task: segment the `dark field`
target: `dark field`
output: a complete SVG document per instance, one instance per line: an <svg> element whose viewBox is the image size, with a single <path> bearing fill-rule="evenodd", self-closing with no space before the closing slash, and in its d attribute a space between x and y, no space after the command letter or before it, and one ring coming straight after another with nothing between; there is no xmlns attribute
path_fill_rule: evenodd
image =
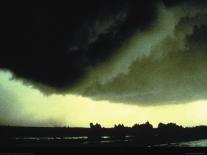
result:
<svg viewBox="0 0 207 155"><path fill-rule="evenodd" d="M18 147L25 147L54 146L124 146L147 147L157 147L185 146L189 147L190 146L183 142L187 142L196 140L207 139L207 126L200 126L188 128L184 128L173 123L165 124L160 123L158 128L153 128L148 122L140 125L135 125L131 128L120 125L116 126L113 128L102 128L99 124L93 125L89 128L71 128L67 127L63 128L59 127L54 128L50 127L17 127L1 126L0 131L1 135L0 142L1 147L13 146ZM199 147L199 143L196 145L195 143L191 142L192 146ZM200 143L201 147L206 144L205 140Z"/></svg>

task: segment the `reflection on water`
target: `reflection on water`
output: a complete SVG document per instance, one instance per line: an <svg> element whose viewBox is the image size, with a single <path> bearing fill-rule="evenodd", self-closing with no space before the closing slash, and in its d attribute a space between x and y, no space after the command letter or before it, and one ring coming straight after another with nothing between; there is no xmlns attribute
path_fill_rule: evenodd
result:
<svg viewBox="0 0 207 155"><path fill-rule="evenodd" d="M69 137L16 137L15 140L19 140L19 141L23 140L34 141L42 141L40 140L48 141L52 141L61 140L75 142L81 142L83 144L89 144L91 142L87 136L73 136ZM207 139L203 139L203 140L190 141L186 142L172 143L166 144L152 145L155 147L207 147ZM125 138L121 139L113 139L112 137L108 136L101 136L101 138L97 141L95 142L102 143L106 143L123 142L128 142L133 141L133 136L125 136ZM151 147L153 146L148 146Z"/></svg>
<svg viewBox="0 0 207 155"><path fill-rule="evenodd" d="M110 139L110 136L103 136L100 138L105 139Z"/></svg>
<svg viewBox="0 0 207 155"><path fill-rule="evenodd" d="M207 147L207 139L201 139L203 140L199 140L184 142L177 143L163 144L156 145L154 146L163 147Z"/></svg>
<svg viewBox="0 0 207 155"><path fill-rule="evenodd" d="M45 141L61 140L76 141L81 141L85 144L86 144L90 141L88 136L72 136L70 137L17 137L14 139L19 141L23 140L38 141L44 140ZM132 141L133 137L134 136L130 136L128 135L126 136L122 139L113 139L112 137L108 136L101 136L101 138L96 142L103 143L119 142L121 142L126 141L124 142L131 141Z"/></svg>
<svg viewBox="0 0 207 155"><path fill-rule="evenodd" d="M200 140L187 142L183 142L178 144L178 146L183 147L207 147L207 140L206 139L204 140Z"/></svg>
<svg viewBox="0 0 207 155"><path fill-rule="evenodd" d="M86 136L75 136L71 137L16 137L15 140L83 140L89 138Z"/></svg>
<svg viewBox="0 0 207 155"><path fill-rule="evenodd" d="M83 140L89 138L86 136L81 136L79 137L64 137L61 139L72 140Z"/></svg>

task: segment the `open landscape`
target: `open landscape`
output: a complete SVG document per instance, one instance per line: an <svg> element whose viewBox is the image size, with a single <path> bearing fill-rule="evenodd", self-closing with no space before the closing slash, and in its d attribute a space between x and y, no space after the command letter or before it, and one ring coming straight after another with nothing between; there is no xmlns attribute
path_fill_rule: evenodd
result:
<svg viewBox="0 0 207 155"><path fill-rule="evenodd" d="M113 128L104 128L99 124L90 124L90 128L81 128L59 127L22 127L0 126L1 140L1 147L13 146L20 147L58 146L119 146L125 146L148 147L207 147L207 126L203 126L189 127L185 128L172 123L165 124L161 123L159 124L158 128L153 128L149 122L142 124L136 124L132 127L125 127L121 124L117 125Z"/></svg>
<svg viewBox="0 0 207 155"><path fill-rule="evenodd" d="M10 155L27 153L31 155L36 154L33 148L45 148L53 152L53 148L57 148L57 155L63 155L58 151L66 151L71 153L72 147L79 151L83 148L105 148L117 147L116 154L120 155L117 150L121 152L122 148L131 148L151 150L179 149L190 148L190 151L185 151L185 155L194 154L204 155L204 151L198 151L199 148L207 149L207 0L97 0L93 1L81 0L69 0L66 5L58 6L57 4L44 7L31 5L26 6L21 4L20 6L2 5L1 9L0 50L0 155ZM130 154L128 149L126 155Z"/></svg>

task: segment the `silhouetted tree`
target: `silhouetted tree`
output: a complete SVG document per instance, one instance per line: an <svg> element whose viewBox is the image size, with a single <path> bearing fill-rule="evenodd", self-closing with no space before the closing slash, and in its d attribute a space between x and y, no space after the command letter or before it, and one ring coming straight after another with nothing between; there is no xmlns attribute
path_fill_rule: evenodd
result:
<svg viewBox="0 0 207 155"><path fill-rule="evenodd" d="M123 124L117 124L119 125L115 125L114 128L117 129L121 129L125 128Z"/></svg>
<svg viewBox="0 0 207 155"><path fill-rule="evenodd" d="M153 129L153 126L147 121L146 123L142 124L136 124L131 127L134 129L145 129L146 130Z"/></svg>
<svg viewBox="0 0 207 155"><path fill-rule="evenodd" d="M99 141L101 138L101 133L102 135L101 130L102 128L100 124L96 123L95 125L92 123L90 123L91 133L90 131L89 137L88 135L89 140L94 141Z"/></svg>
<svg viewBox="0 0 207 155"><path fill-rule="evenodd" d="M95 125L92 123L90 123L90 128L93 129L101 129L102 128L100 124L96 123Z"/></svg>
<svg viewBox="0 0 207 155"><path fill-rule="evenodd" d="M183 127L178 125L175 123L170 123L166 124L160 123L158 125L158 129L170 129L168 130L175 129L173 130L178 129L182 129Z"/></svg>

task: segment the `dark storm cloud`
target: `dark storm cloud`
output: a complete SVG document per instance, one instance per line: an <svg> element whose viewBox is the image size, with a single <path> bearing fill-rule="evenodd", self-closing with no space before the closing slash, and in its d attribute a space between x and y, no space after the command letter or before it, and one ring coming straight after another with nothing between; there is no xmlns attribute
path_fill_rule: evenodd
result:
<svg viewBox="0 0 207 155"><path fill-rule="evenodd" d="M8 69L15 73L16 76L33 82L38 83L58 89L66 88L72 86L80 80L87 73L88 69L100 62L104 61L114 53L116 48L133 33L134 30L140 27L144 27L150 22L153 15L154 7L154 3L143 3L146 1L126 1L122 0L110 2L101 0L92 2L76 0L77 1L71 1L66 7L62 8L53 7L47 8L11 8L9 7L3 10L2 27L2 33L1 37L2 43L0 61L1 62L0 67Z"/></svg>
<svg viewBox="0 0 207 155"><path fill-rule="evenodd" d="M134 0L124 1L125 0L109 2L107 1L85 2L77 0L72 2L65 8L43 8L23 9L15 8L5 9L2 11L5 15L2 19L2 27L1 43L0 68L8 69L14 73L17 78L23 79L38 88L45 92L49 92L49 88L56 89L55 93L62 93L63 88L68 93L72 93L99 99L109 100L114 102L137 103L154 103L185 102L199 99L203 99L207 96L206 89L207 66L206 61L206 21L207 17L206 4L204 0L193 1L181 0L162 0L164 1L144 0L138 1Z"/></svg>
<svg viewBox="0 0 207 155"><path fill-rule="evenodd" d="M195 6L184 3L182 5L174 6L169 8L161 3L158 9L159 15L153 26L145 31L137 32L127 44L121 48L119 50L118 54L111 59L108 63L104 63L89 74L88 78L73 91L100 100L109 100L113 102L121 102L139 104L150 104L155 103L159 104L180 103L188 102L202 99L206 99L207 93L207 84L206 80L207 76L207 65L206 61L207 57L207 48L206 44L207 40L207 11L204 6L199 5Z"/></svg>

